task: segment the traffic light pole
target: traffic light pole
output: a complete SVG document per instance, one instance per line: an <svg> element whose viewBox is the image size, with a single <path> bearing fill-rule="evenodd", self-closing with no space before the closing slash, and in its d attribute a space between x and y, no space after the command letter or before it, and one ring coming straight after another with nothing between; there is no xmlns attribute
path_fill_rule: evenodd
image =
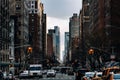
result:
<svg viewBox="0 0 120 80"><path fill-rule="evenodd" d="M27 52L27 61L28 71L28 75L30 75L30 69L29 71L30 65L30 58L32 51L32 47L28 47Z"/></svg>
<svg viewBox="0 0 120 80"><path fill-rule="evenodd" d="M15 69L14 65L15 61L14 53L14 49L23 47L27 47L31 45L27 44L27 45L18 46L14 47L14 44L10 45L10 46L9 50L10 48L10 53L11 53L9 58L10 60L10 65L11 65L13 66L9 67L9 71L13 73L13 76L15 71L14 67ZM20 60L20 64L21 66L21 62ZM21 57L21 56L20 55L20 57Z"/></svg>

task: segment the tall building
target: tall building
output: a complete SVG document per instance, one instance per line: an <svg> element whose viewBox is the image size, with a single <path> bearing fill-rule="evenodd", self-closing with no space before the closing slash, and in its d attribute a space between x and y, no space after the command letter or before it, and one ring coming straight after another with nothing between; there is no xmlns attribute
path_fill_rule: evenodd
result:
<svg viewBox="0 0 120 80"><path fill-rule="evenodd" d="M82 11L81 9L79 15L79 20L80 24L79 22L80 30L80 35L79 48L80 56L83 56L81 57L80 58L80 63L81 63L84 68L86 63L86 59L87 53L89 51L87 51L89 47L89 36L90 38L89 31L89 25L90 21L89 16L90 18L89 13L89 5L88 1L90 0L83 0L82 5L83 3L82 7Z"/></svg>
<svg viewBox="0 0 120 80"><path fill-rule="evenodd" d="M104 7L103 11L101 9L101 12L105 12L104 13L105 20L104 18L104 20L105 24L104 22L105 27L104 25L107 40L106 41L105 43L104 41L104 48L107 47L108 48L108 52L112 54L113 55L115 55L116 59L120 60L119 56L120 58L119 52L120 54L120 38L118 34L120 34L120 19L119 21L120 17L120 11L119 13L120 8L119 5L120 1L118 0L111 0L105 1L105 0L101 2L101 7L103 8L102 4L104 1Z"/></svg>
<svg viewBox="0 0 120 80"><path fill-rule="evenodd" d="M11 23L14 22L14 25L12 30L14 31L13 33L11 32L13 35L13 40L11 40L10 47L10 54L11 52L10 58L14 58L15 66L18 69L14 69L18 71L16 71L17 73L20 69L24 69L25 67L25 62L26 64L27 58L25 58L29 55L27 51L27 50L30 45L33 49L33 51L30 55L31 58L29 62L32 63L41 63L44 58L44 54L46 54L46 14L43 13L44 9L43 8L43 4L39 1L41 0L10 0L10 18ZM22 65L23 63L24 65Z"/></svg>
<svg viewBox="0 0 120 80"><path fill-rule="evenodd" d="M65 63L70 61L69 58L70 60L69 55L69 32L65 32L65 37L64 44L65 48L64 46L64 51L65 55L64 53L64 59Z"/></svg>
<svg viewBox="0 0 120 80"><path fill-rule="evenodd" d="M46 54L46 14L42 13L44 12L44 8L42 3L38 0L29 0L29 8L30 6L29 11L29 42L31 46L33 49L31 56L30 63L42 63L44 59L44 55Z"/></svg>
<svg viewBox="0 0 120 80"><path fill-rule="evenodd" d="M70 17L69 26L69 33L70 37L69 35L70 40L69 38L70 42L69 45L70 43L70 48L69 53L71 57L70 61L74 61L75 59L79 59L79 55L78 57L79 53L78 51L79 43L78 45L79 41L80 28L79 25L79 17L75 12L71 18Z"/></svg>
<svg viewBox="0 0 120 80"><path fill-rule="evenodd" d="M0 70L4 70L8 71L9 69L9 63L8 65L9 61L9 41L10 43L9 36L10 31L9 26L9 19L10 21L9 12L9 0L1 0L0 5Z"/></svg>
<svg viewBox="0 0 120 80"><path fill-rule="evenodd" d="M115 0L89 0L89 8L88 12L89 10L90 20L90 24L89 26L91 37L90 45L96 48L93 49L96 49L99 54L101 52L106 55L106 52L109 56L109 57L105 58L106 61L111 59L110 58L110 54L111 55L117 56L116 57L116 59L120 60L119 57L120 41L120 37L116 34L120 34L120 27L119 29L120 21L119 19L120 17L119 9L120 11L119 4L120 1L119 0L113 1ZM94 44L95 43L97 44Z"/></svg>
<svg viewBox="0 0 120 80"><path fill-rule="evenodd" d="M69 23L70 35L71 38L79 37L79 17L75 12L72 17L70 19Z"/></svg>
<svg viewBox="0 0 120 80"><path fill-rule="evenodd" d="M54 26L54 29L49 29L48 32L49 37L47 38L51 37L52 39L50 40L54 40L50 42L54 43L52 45L54 46L52 46L53 48L51 50L53 49L53 53L50 54L52 54L54 59L56 60L60 60L60 36L59 27L58 26ZM48 43L46 44L51 44L51 43L46 42ZM49 50L50 48L47 49ZM51 53L46 53L49 54ZM49 52L49 51L48 51L48 52Z"/></svg>
<svg viewBox="0 0 120 80"><path fill-rule="evenodd" d="M54 26L55 34L55 38L56 42L55 40L55 47L54 45L55 49L56 47L55 54L58 60L60 60L60 28L58 26Z"/></svg>
<svg viewBox="0 0 120 80"><path fill-rule="evenodd" d="M52 35L48 33L47 36L47 52L46 56L49 60L53 55L53 36Z"/></svg>
<svg viewBox="0 0 120 80"><path fill-rule="evenodd" d="M28 19L29 15L28 14L28 6L29 8L27 0L10 0L10 5L9 3L10 9L10 21L11 25L13 23L15 24L10 28L12 28L11 31L14 31L10 33L13 35L9 36L12 38L10 45L10 58L13 58L13 62L15 62L14 67L16 68L15 71L16 69L15 73L19 72L19 70L23 69L22 67L24 66L21 64L25 64L26 55L27 55L26 53L29 39L28 26L29 28L28 23Z"/></svg>
<svg viewBox="0 0 120 80"><path fill-rule="evenodd" d="M46 14L44 12L43 14L42 17L43 15L42 20L42 33L43 31L42 35L43 33L42 38L43 38L42 41L42 48L43 58L45 59L46 58L47 50L47 31L46 33L47 29L47 27L46 23L47 25L46 21L47 23Z"/></svg>

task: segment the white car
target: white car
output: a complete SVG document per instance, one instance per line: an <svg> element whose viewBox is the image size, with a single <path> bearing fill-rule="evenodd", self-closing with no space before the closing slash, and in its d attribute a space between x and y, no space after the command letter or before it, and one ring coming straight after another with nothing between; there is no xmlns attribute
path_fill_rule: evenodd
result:
<svg viewBox="0 0 120 80"><path fill-rule="evenodd" d="M15 80L15 78L13 74L8 74L8 79L11 80Z"/></svg>
<svg viewBox="0 0 120 80"><path fill-rule="evenodd" d="M55 77L56 75L56 71L54 70L48 70L47 73L47 77Z"/></svg>
<svg viewBox="0 0 120 80"><path fill-rule="evenodd" d="M28 70L26 70L22 71L19 75L19 78L26 78L30 75L28 75Z"/></svg>

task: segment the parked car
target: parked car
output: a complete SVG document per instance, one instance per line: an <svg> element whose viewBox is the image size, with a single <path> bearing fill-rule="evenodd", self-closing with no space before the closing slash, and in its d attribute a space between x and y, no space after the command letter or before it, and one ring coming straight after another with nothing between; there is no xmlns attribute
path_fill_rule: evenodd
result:
<svg viewBox="0 0 120 80"><path fill-rule="evenodd" d="M47 77L55 77L56 75L56 71L54 70L48 70L47 73Z"/></svg>

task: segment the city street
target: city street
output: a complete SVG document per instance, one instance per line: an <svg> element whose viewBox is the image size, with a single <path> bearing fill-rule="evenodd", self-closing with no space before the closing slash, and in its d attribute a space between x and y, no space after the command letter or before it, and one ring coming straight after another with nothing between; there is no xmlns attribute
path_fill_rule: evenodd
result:
<svg viewBox="0 0 120 80"><path fill-rule="evenodd" d="M58 73L57 72L56 77L46 77L46 75L43 76L43 78L38 78L36 77L33 79L34 78L30 79L15 79L18 80L75 80L75 76L74 75L70 75Z"/></svg>
<svg viewBox="0 0 120 80"><path fill-rule="evenodd" d="M120 0L0 0L0 80L78 80L82 79L86 80L116 80L120 79L120 21ZM100 79L95 79L98 78Z"/></svg>

